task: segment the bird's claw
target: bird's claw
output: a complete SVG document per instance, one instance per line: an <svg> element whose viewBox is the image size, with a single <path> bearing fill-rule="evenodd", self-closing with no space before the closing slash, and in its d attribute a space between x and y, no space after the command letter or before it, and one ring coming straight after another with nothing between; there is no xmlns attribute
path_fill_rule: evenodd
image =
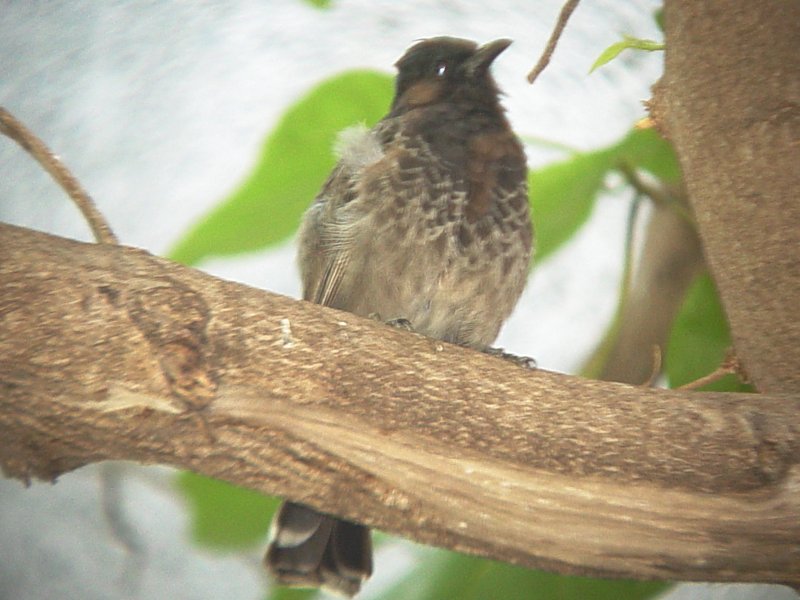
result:
<svg viewBox="0 0 800 600"><path fill-rule="evenodd" d="M404 318L398 318L394 319L391 319L385 322L388 325L393 327L402 329L413 332L414 331L413 327L411 323L408 319Z"/></svg>
<svg viewBox="0 0 800 600"><path fill-rule="evenodd" d="M521 367L529 370L533 370L537 369L537 364L535 359L531 357L521 356L509 353L500 348L489 347L483 351L487 354L507 360Z"/></svg>
<svg viewBox="0 0 800 600"><path fill-rule="evenodd" d="M403 318L397 318L386 320L383 319L379 313L375 312L368 314L368 316L370 319L381 322L392 327L403 329L409 331L414 332L414 329L409 319Z"/></svg>

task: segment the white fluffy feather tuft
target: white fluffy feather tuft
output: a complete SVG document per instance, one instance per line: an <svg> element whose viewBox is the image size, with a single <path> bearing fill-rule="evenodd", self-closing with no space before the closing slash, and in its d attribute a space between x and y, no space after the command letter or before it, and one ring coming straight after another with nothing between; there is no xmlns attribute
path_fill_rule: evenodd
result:
<svg viewBox="0 0 800 600"><path fill-rule="evenodd" d="M345 166L353 170L358 170L381 159L384 154L380 143L376 136L363 124L360 124L346 128L340 132L334 145L334 151Z"/></svg>

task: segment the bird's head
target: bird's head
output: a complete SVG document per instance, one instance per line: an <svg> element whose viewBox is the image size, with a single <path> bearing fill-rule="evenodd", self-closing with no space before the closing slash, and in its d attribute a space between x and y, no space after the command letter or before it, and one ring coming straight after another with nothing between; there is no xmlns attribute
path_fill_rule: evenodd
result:
<svg viewBox="0 0 800 600"><path fill-rule="evenodd" d="M392 109L395 113L414 108L444 102L467 102L490 107L496 106L499 91L489 69L494 60L511 44L511 40L501 39L479 46L470 40L448 37L436 37L420 41L412 46L395 64L398 70L395 93Z"/></svg>

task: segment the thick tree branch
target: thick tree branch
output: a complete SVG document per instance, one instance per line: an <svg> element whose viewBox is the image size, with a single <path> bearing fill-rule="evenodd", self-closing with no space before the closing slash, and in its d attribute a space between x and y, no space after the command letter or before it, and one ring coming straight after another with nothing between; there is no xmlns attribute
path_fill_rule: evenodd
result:
<svg viewBox="0 0 800 600"><path fill-rule="evenodd" d="M800 391L800 218L798 154L800 150L800 64L798 46L800 35L800 2L779 2L666 0L664 10L666 38L665 74L655 90L652 115L676 147L705 253L730 322L736 352L757 389L766 393Z"/></svg>
<svg viewBox="0 0 800 600"><path fill-rule="evenodd" d="M658 347L660 355L664 355L672 323L694 278L703 267L702 251L694 227L677 211L669 205L655 204L645 234L645 240L638 263L638 268L619 317L619 329L598 377L603 380L645 384L651 377L654 369L654 347Z"/></svg>
<svg viewBox="0 0 800 600"><path fill-rule="evenodd" d="M427 543L560 572L690 580L800 582L800 398L655 390L522 369L505 361L329 309L219 280L135 249L85 244L0 224L0 463L8 476L51 478L87 463L114 458L174 465L298 501Z"/></svg>

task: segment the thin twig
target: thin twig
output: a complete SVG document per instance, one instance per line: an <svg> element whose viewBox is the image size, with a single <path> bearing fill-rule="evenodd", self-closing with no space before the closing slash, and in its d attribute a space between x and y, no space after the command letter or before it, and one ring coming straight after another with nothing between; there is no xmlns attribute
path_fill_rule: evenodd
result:
<svg viewBox="0 0 800 600"><path fill-rule="evenodd" d="M674 194L664 185L652 185L643 180L635 168L624 162L622 162L617 168L625 178L628 184L641 195L647 196L655 203L669 208L673 210L688 223L694 225L694 220L685 203Z"/></svg>
<svg viewBox="0 0 800 600"><path fill-rule="evenodd" d="M627 220L624 247L623 273L621 279L618 310L617 314L621 316L625 312L626 306L630 298L630 294L633 281L633 272L635 257L636 225L641 205L641 195L637 190L630 207Z"/></svg>
<svg viewBox="0 0 800 600"><path fill-rule="evenodd" d="M560 37L571 15L579 3L579 0L568 0L563 7L559 15L557 22L544 51L538 62L527 76L528 81L531 85L539 75L548 65Z"/></svg>
<svg viewBox="0 0 800 600"><path fill-rule="evenodd" d="M32 132L27 127L4 108L0 106L0 132L17 142L24 149L43 167L75 203L85 218L97 242L112 245L119 245L118 240L103 216L98 210L93 201L74 176L50 149Z"/></svg>
<svg viewBox="0 0 800 600"><path fill-rule="evenodd" d="M99 473L102 513L109 528L111 538L121 546L127 557L122 578L128 588L136 590L140 587L143 571L147 559L144 543L134 524L130 522L123 506L123 465L118 462L105 462L100 465Z"/></svg>
<svg viewBox="0 0 800 600"><path fill-rule="evenodd" d="M652 348L653 356L653 361L651 373L647 381L643 385L646 387L655 387L657 381L662 371L663 361L661 345L654 344Z"/></svg>
<svg viewBox="0 0 800 600"><path fill-rule="evenodd" d="M728 375L735 375L744 383L749 383L746 373L733 349L729 347L721 364L712 372L704 376L680 386L675 389L684 390L694 390L715 382Z"/></svg>
<svg viewBox="0 0 800 600"><path fill-rule="evenodd" d="M678 390L694 390L715 382L726 376L735 373L724 365L719 367L712 372L704 376L680 386L677 387Z"/></svg>
<svg viewBox="0 0 800 600"><path fill-rule="evenodd" d="M618 340L622 321L622 316L626 309L633 277L635 228L641 203L641 193L635 189L635 194L628 215L624 248L623 270L619 288L618 301L612 323L601 342L583 368L580 374L592 378L598 378L609 358L609 354Z"/></svg>

